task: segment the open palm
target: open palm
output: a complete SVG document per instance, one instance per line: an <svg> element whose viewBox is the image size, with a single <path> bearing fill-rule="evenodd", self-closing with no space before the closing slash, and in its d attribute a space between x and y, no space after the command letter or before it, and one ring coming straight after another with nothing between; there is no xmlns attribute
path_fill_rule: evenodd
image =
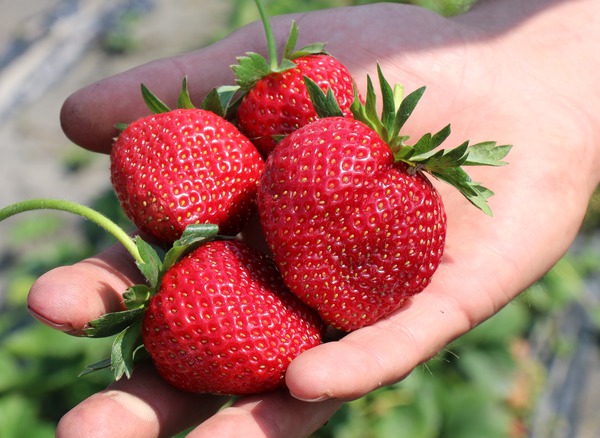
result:
<svg viewBox="0 0 600 438"><path fill-rule="evenodd" d="M560 86L576 69L568 64L577 56L567 49L573 41L563 37L562 65L555 64L536 27L541 18L548 20L558 1L532 1L528 7L515 8L515 0L485 2L466 15L450 20L418 8L392 4L337 9L274 20L276 32L283 41L293 17L297 22L303 42L327 41L327 48L352 71L360 88L365 88L367 74L374 75L377 61L391 83L402 83L408 91L426 85L428 90L404 131L413 137L436 131L451 122L453 130L447 146L454 146L469 138L474 142L493 140L514 146L506 167L473 169L470 176L496 192L490 203L495 215L490 219L467 203L454 189L435 182L441 192L449 219L445 256L429 287L403 308L382 321L305 352L290 365L286 378L288 390L236 400L234 405L217 413L225 398L181 393L162 382L149 364L140 367L131 380L122 380L82 403L62 419L57 436L163 436L202 422L189 436L237 436L242 429L245 437L307 437L330 417L343 400L357 398L378 387L398 381L458 337L498 311L560 259L573 240L593 188L599 181L598 122L591 119L594 102L577 100L573 96L586 95L594 70L579 66L579 82L571 85L568 95ZM187 76L192 94L198 102L212 87L234 80L229 66L247 50L265 51L261 26L252 24L211 47L186 55L154 62L105 80L77 92L66 101L61 116L66 135L82 146L102 153L110 150L114 124L134 119L147 113L138 91L142 81L159 96L177 96L182 76ZM38 279L29 296L29 309L38 319L61 330L77 335L87 322L119 307L121 293L139 277L134 266L123 249L116 247L73 266L57 268ZM246 232L256 239L260 238L256 225ZM584 0L579 8L599 9ZM566 154L565 147L579 152Z"/></svg>

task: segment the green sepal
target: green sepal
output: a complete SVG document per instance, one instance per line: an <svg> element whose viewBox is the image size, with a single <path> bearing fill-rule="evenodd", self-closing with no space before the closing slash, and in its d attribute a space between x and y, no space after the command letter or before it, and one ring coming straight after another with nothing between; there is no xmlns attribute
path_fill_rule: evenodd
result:
<svg viewBox="0 0 600 438"><path fill-rule="evenodd" d="M317 83L305 75L304 80L310 98L318 117L322 118L339 116L342 117L343 113L330 87L328 89L326 95Z"/></svg>
<svg viewBox="0 0 600 438"><path fill-rule="evenodd" d="M143 84L141 84L141 90L144 101L149 109L155 114L165 113L170 111L171 109L161 100L153 93Z"/></svg>
<svg viewBox="0 0 600 438"><path fill-rule="evenodd" d="M124 375L129 379L133 372L135 354L136 350L142 346L141 336L142 324L142 320L140 319L126 328L115 337L112 347L111 354L111 367L115 380L119 380Z"/></svg>
<svg viewBox="0 0 600 438"><path fill-rule="evenodd" d="M211 90L205 98L201 106L202 109L210 111L222 117L226 117L228 113L234 104L234 97L241 88L237 86L222 86Z"/></svg>
<svg viewBox="0 0 600 438"><path fill-rule="evenodd" d="M468 166L480 165L493 166L503 166L509 163L502 161L510 151L512 147L511 145L498 145L493 141L486 142L482 142L471 146L466 160L463 165Z"/></svg>
<svg viewBox="0 0 600 438"><path fill-rule="evenodd" d="M436 171L430 172L433 176L457 188L469 202L489 216L493 216L493 213L487 202L487 201L494 193L487 188L477 183L472 181L468 174L461 168L457 167L458 168L449 168L442 171Z"/></svg>
<svg viewBox="0 0 600 438"><path fill-rule="evenodd" d="M424 93L427 87L421 87L412 92L403 98L398 110L396 117L394 130L392 134L393 137L397 136L402 128L406 122L410 117Z"/></svg>
<svg viewBox="0 0 600 438"><path fill-rule="evenodd" d="M249 90L262 78L271 73L271 67L266 59L260 54L252 52L249 52L244 56L237 58L238 64L231 67L236 77L236 82L242 90Z"/></svg>
<svg viewBox="0 0 600 438"><path fill-rule="evenodd" d="M187 77L184 77L180 93L178 100L177 108L182 109L194 109L195 107L191 100L187 84Z"/></svg>
<svg viewBox="0 0 600 438"><path fill-rule="evenodd" d="M162 269L164 272L169 269L184 255L191 250L213 239L217 236L219 230L217 225L211 224L194 224L187 226L182 235L181 238L174 242L174 243L170 250L165 255Z"/></svg>
<svg viewBox="0 0 600 438"><path fill-rule="evenodd" d="M155 292L155 290L144 284L138 284L129 288L123 295L124 301L125 306L130 310L141 308L145 307L148 301Z"/></svg>
<svg viewBox="0 0 600 438"><path fill-rule="evenodd" d="M125 130L129 125L130 124L122 123L116 123L114 126L115 128L121 132Z"/></svg>
<svg viewBox="0 0 600 438"><path fill-rule="evenodd" d="M392 88L384 76L378 64L377 68L382 104L381 114L377 114L377 97L371 77L367 76L367 90L364 104L359 100L357 90L351 109L354 117L378 133L382 140L389 145L396 161L406 163L410 172L425 172L455 187L475 206L488 215L493 215L487 201L494 192L473 181L461 166L473 166L477 165L500 166L508 164L502 160L510 151L511 145L498 145L492 141L480 143L470 146L468 140L453 149L438 149L451 133L450 124L434 134L428 133L424 135L413 145L406 144L410 137L399 133L414 111L425 91L425 87L419 88L404 97L404 89L397 84ZM311 98L316 108L321 106L325 108L330 104L322 90L311 87L312 91ZM321 112L320 117L327 116L327 111Z"/></svg>
<svg viewBox="0 0 600 438"><path fill-rule="evenodd" d="M92 364L88 365L80 372L79 377L110 368L115 380L118 380L125 376L129 379L133 373L134 365L135 361L139 355L138 352L145 351L141 339L142 321L141 319L135 323L127 327L119 333L115 338L112 345L110 358L107 358Z"/></svg>
<svg viewBox="0 0 600 438"><path fill-rule="evenodd" d="M280 73L297 67L293 60L300 57L315 54L327 54L325 47L325 43L320 42L309 44L298 50L294 50L298 39L298 28L294 20L291 27L282 55L281 60L277 59L274 37L263 6L259 5L269 51L269 60L256 52L248 52L243 56L237 58L238 64L231 67L235 74L236 78L236 82L242 91L247 91L254 87L258 81L272 73Z"/></svg>
<svg viewBox="0 0 600 438"><path fill-rule="evenodd" d="M84 330L85 336L93 338L99 338L112 336L120 332L141 318L144 313L145 309L141 307L138 308L115 312L108 313L95 320L91 321Z"/></svg>
<svg viewBox="0 0 600 438"><path fill-rule="evenodd" d="M111 367L111 358L107 358L100 361L93 363L94 364L85 365L85 368L78 375L78 377L80 377L99 371L107 369Z"/></svg>
<svg viewBox="0 0 600 438"><path fill-rule="evenodd" d="M147 281L149 286L152 288L156 287L162 270L162 262L157 252L153 247L138 236L135 237L135 242L141 257L143 259L143 263L139 262L136 263L138 268L144 276Z"/></svg>

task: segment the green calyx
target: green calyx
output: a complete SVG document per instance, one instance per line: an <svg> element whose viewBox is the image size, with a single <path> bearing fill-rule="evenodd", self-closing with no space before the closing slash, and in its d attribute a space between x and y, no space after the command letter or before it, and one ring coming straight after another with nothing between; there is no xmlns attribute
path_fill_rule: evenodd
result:
<svg viewBox="0 0 600 438"><path fill-rule="evenodd" d="M201 245L216 238L218 234L218 226L211 224L189 225L181 236L163 256L158 254L163 252L150 245L138 236L131 237L115 223L100 213L88 207L65 200L41 198L22 201L0 209L0 222L22 212L36 210L55 210L73 213L85 218L96 224L110 233L122 244L133 257L138 268L145 278L146 283L132 286L123 295L125 310L106 314L96 320L90 322L84 331L86 336L94 338L115 336L110 358L88 366L80 375L84 375L102 369L111 368L116 381L124 375L128 377L132 374L135 360L144 353L141 337L141 328L142 318L150 298L157 293L163 276L172 267L186 254Z"/></svg>
<svg viewBox="0 0 600 438"><path fill-rule="evenodd" d="M408 144L409 136L401 135L400 131L413 112L425 91L424 86L405 96L401 85L389 86L378 64L377 68L382 100L382 111L378 114L375 89L371 78L367 76L367 92L365 103L361 103L357 91L351 109L354 117L378 133L381 138L390 146L396 161L408 164L410 172L425 172L455 187L475 206L491 217L492 213L487 201L493 194L491 190L473 181L462 166L502 166L508 164L502 160L509 152L512 146L508 145L499 145L495 142L489 141L471 145L466 141L453 149L440 149L441 144L447 139L451 132L451 126L447 125L435 134L427 133L412 145ZM315 109L319 117L341 116L342 113L330 89L326 94L310 78L304 77L305 81Z"/></svg>
<svg viewBox="0 0 600 438"><path fill-rule="evenodd" d="M296 23L292 22L291 28L283 53L281 61L278 60L277 48L273 31L265 8L261 0L255 0L263 25L267 42L268 56L268 60L258 53L253 52L249 52L244 56L237 58L238 64L231 67L236 76L236 82L242 91L246 91L252 88L259 80L272 73L283 72L295 68L296 64L292 61L299 57L314 54L321 54L326 53L324 43L315 43L305 46L298 50L295 49L298 37L298 29Z"/></svg>
<svg viewBox="0 0 600 438"><path fill-rule="evenodd" d="M214 113L222 117L227 118L234 105L234 97L241 87L234 85L225 85L211 90L202 102L200 108ZM141 84L141 93L144 101L149 110L154 114L166 113L173 110L152 92L146 85ZM193 103L189 94L187 77L184 77L177 103L176 109L194 109L198 108ZM118 124L114 126L121 131L127 128L128 124Z"/></svg>

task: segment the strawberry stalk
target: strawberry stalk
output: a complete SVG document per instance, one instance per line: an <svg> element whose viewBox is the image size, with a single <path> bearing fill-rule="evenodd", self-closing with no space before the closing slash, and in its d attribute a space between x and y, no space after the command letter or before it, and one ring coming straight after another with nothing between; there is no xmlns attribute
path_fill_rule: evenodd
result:
<svg viewBox="0 0 600 438"><path fill-rule="evenodd" d="M256 5L263 25L267 42L267 46L269 59L269 64L272 71L277 71L278 67L279 68L277 56L277 49L275 41L274 33L271 25L269 19L265 6L261 0L255 0Z"/></svg>
<svg viewBox="0 0 600 438"><path fill-rule="evenodd" d="M132 286L123 295L126 310L106 314L96 320L90 322L84 331L87 337L106 337L115 335L110 358L89 366L80 375L110 367L117 381L124 375L130 377L133 371L134 359L143 347L141 343L141 321L149 299L157 293L162 277L182 256L194 248L216 237L218 232L218 226L210 224L189 225L180 239L176 241L162 259L154 248L138 236L132 237L114 222L94 209L66 200L40 198L21 201L0 209L0 222L8 218L27 211L40 210L54 210L72 213L89 220L110 233L132 256L138 268L145 278L147 283Z"/></svg>
<svg viewBox="0 0 600 438"><path fill-rule="evenodd" d="M231 67L236 76L236 82L240 89L245 92L253 88L258 81L272 73L280 73L295 68L296 64L292 60L302 56L314 54L322 54L326 53L324 43L315 43L305 46L298 50L295 49L298 37L298 29L296 23L292 22L290 32L280 61L278 58L277 48L274 34L265 6L261 0L255 0L264 29L267 44L268 60L258 53L253 52L249 52L237 59L238 64Z"/></svg>
<svg viewBox="0 0 600 438"><path fill-rule="evenodd" d="M138 264L143 264L144 261L134 239L132 238L110 219L96 211L90 208L70 201L55 199L45 199L32 199L18 202L0 209L0 222L10 217L23 212L37 210L53 210L69 212L80 216L91 221L111 234L118 241L124 246Z"/></svg>

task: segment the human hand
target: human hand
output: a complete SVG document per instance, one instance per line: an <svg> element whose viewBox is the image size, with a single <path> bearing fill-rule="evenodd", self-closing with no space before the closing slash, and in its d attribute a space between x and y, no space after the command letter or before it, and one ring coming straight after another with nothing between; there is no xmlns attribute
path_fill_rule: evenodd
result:
<svg viewBox="0 0 600 438"><path fill-rule="evenodd" d="M518 0L484 1L469 14L448 20L418 8L393 4L331 10L295 17L304 42L326 40L330 51L350 69L364 90L366 73L372 74L378 61L389 81L403 83L408 91L427 84L428 89L405 129L413 138L451 123L454 131L447 144L456 144L469 137L473 142L493 140L514 145L505 168L470 170L473 177L497 193L490 201L495 217L487 218L451 189L438 184L449 217L445 256L429 287L403 308L384 320L304 353L290 365L285 379L289 389L237 400L234 405L215 414L225 400L219 397L183 393L165 385L148 364L137 369L132 379L116 382L106 391L94 395L65 416L58 428L57 437L114 433L118 436L168 436L181 429L201 423L190 436L238 436L241 429L247 437L300 437L309 435L330 417L343 400L359 397L378 387L398 381L461 334L493 315L555 263L571 244L599 173L599 121L592 118L600 92L592 93L597 67L581 59L598 44L598 36L581 23L549 44L540 29L568 24L558 12L566 7L570 21L599 15L593 0L565 6L559 1L530 1L525 8ZM64 103L62 118L64 130L73 141L94 151L109 152L116 122L126 122L147 113L138 92L141 81L158 95L177 97L182 76L188 76L190 90L198 102L213 86L234 81L229 66L244 51L264 49L262 28L255 24L204 50L146 65L82 89ZM37 281L29 295L29 308L37 318L59 329L77 334L89 321L119 308L121 292L140 278L132 262L122 249L116 246L97 257L49 272ZM289 16L274 21L277 34L283 39L289 28ZM573 76L578 78L566 91L563 87ZM365 22L378 24L366 29Z"/></svg>

